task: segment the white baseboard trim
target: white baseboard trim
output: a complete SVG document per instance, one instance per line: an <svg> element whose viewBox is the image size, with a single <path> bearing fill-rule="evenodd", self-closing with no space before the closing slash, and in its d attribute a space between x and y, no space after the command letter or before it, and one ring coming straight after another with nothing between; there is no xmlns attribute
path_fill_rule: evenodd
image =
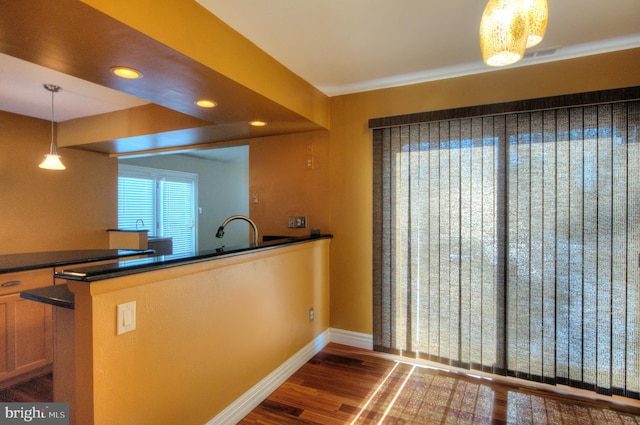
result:
<svg viewBox="0 0 640 425"><path fill-rule="evenodd" d="M327 330L321 334L276 369L221 412L209 421L206 425L226 425L236 424L256 407L295 372L330 342L331 331Z"/></svg>
<svg viewBox="0 0 640 425"><path fill-rule="evenodd" d="M209 421L206 425L219 425L236 424L256 407L303 365L326 346L330 342L366 349L372 349L373 344L372 335L338 329L329 328L271 373Z"/></svg>
<svg viewBox="0 0 640 425"><path fill-rule="evenodd" d="M229 425L236 424L247 415L303 365L326 346L330 342L365 349L371 350L373 345L373 335L337 329L329 328L286 361L270 374L204 425ZM522 381L516 378L496 376L489 374L485 374L493 379L501 380L513 384L528 385L534 388L543 388L547 390L554 390L561 394L567 394L576 395L576 389L562 386L555 387L544 384L537 384L530 381ZM618 403L624 406L632 406L637 407L637 403L628 404L627 402L613 399L613 403ZM594 398L612 401L611 397L598 395ZM456 370L458 369L447 366L437 366L446 370ZM593 398L591 392L577 395ZM482 372L474 371L473 374L486 375ZM459 373L468 373L469 371L460 369ZM417 360L416 364L425 364ZM404 360L413 363L409 358Z"/></svg>
<svg viewBox="0 0 640 425"><path fill-rule="evenodd" d="M344 330L332 328L330 328L330 340L331 342L350 346L364 349L373 350L373 338L371 334L367 334Z"/></svg>

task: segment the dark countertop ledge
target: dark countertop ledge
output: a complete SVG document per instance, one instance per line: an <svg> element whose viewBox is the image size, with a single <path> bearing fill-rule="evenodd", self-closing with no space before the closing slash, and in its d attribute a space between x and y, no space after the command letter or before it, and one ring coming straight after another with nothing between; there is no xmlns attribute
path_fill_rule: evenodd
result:
<svg viewBox="0 0 640 425"><path fill-rule="evenodd" d="M23 291L19 294L21 298L29 300L53 305L54 306L70 309L74 309L74 295L68 288L67 284L59 284L46 287L39 288Z"/></svg>
<svg viewBox="0 0 640 425"><path fill-rule="evenodd" d="M97 281L154 270L178 266L220 258L271 249L294 244L303 243L320 239L332 238L332 235L327 235L295 237L291 237L260 243L256 246L246 245L226 247L186 254L163 255L138 259L115 262L107 264L78 268L67 268L55 274L56 278L76 281L91 282Z"/></svg>
<svg viewBox="0 0 640 425"><path fill-rule="evenodd" d="M153 254L155 250L134 250L112 249L95 249L91 250L77 250L23 253L0 255L0 274L5 273L9 273L46 268L58 267L90 262L109 260L141 255Z"/></svg>
<svg viewBox="0 0 640 425"><path fill-rule="evenodd" d="M0 273L7 273L58 267L97 261L114 260L135 256L153 254L154 250L131 250L109 249L101 249L99 250L74 250L0 255ZM74 295L68 288L66 284L61 284L27 290L20 293L20 297L26 299L69 309L74 309Z"/></svg>
<svg viewBox="0 0 640 425"><path fill-rule="evenodd" d="M199 252L191 255L176 255L152 257L134 260L128 260L115 263L65 270L54 276L70 280L90 282L95 281L169 267L173 267L217 258L221 258L244 253L254 252L321 239L332 238L332 235L321 235L319 236L293 237L260 243L257 247L246 245ZM21 292L21 298L74 310L74 295L68 288L66 284L59 284L53 286L29 290Z"/></svg>

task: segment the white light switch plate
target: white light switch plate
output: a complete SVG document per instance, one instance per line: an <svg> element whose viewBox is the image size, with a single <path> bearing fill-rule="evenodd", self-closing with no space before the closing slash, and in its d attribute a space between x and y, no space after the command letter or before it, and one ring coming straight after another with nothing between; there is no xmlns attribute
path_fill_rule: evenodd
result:
<svg viewBox="0 0 640 425"><path fill-rule="evenodd" d="M126 303L117 305L117 335L119 335L132 331L136 329L136 301Z"/></svg>

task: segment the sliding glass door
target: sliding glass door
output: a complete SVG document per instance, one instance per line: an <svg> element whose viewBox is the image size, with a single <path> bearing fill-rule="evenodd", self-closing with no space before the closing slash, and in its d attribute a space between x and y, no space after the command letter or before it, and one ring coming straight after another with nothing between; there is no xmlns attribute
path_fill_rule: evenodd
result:
<svg viewBox="0 0 640 425"><path fill-rule="evenodd" d="M639 102L620 102L392 126L374 130L374 348L452 365L516 376L537 381L577 386L608 394L615 393L637 398L640 391L640 329L639 272L640 232L640 146L638 138Z"/></svg>

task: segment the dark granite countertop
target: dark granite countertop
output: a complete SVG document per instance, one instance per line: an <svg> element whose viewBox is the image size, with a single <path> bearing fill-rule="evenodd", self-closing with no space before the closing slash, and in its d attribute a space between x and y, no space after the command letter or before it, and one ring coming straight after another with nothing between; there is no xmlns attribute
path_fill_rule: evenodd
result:
<svg viewBox="0 0 640 425"><path fill-rule="evenodd" d="M300 237L290 237L259 243L258 246L245 245L229 247L224 247L212 250L199 251L194 253L185 254L163 255L138 259L122 261L106 264L77 268L69 267L55 274L56 278L78 281L91 282L170 267L174 267L208 260L264 250L321 239L332 238L332 235L317 235Z"/></svg>
<svg viewBox="0 0 640 425"><path fill-rule="evenodd" d="M77 250L25 253L0 255L0 274L53 267L57 267L90 262L109 260L141 255L154 254L154 250L132 250L110 249L96 249L92 250Z"/></svg>
<svg viewBox="0 0 640 425"><path fill-rule="evenodd" d="M192 254L158 256L127 260L92 266L75 268L69 267L55 274L56 278L78 281L91 282L153 270L184 265L192 263L270 249L321 239L332 238L332 235L315 235L302 237L288 237L264 242L256 246L244 245L197 252ZM74 295L68 288L66 284L60 284L21 292L21 298L65 308L74 309ZM74 263L66 263L70 266Z"/></svg>
<svg viewBox="0 0 640 425"><path fill-rule="evenodd" d="M23 291L20 293L20 297L26 299L69 309L74 309L74 295L68 288L66 284L60 284Z"/></svg>

